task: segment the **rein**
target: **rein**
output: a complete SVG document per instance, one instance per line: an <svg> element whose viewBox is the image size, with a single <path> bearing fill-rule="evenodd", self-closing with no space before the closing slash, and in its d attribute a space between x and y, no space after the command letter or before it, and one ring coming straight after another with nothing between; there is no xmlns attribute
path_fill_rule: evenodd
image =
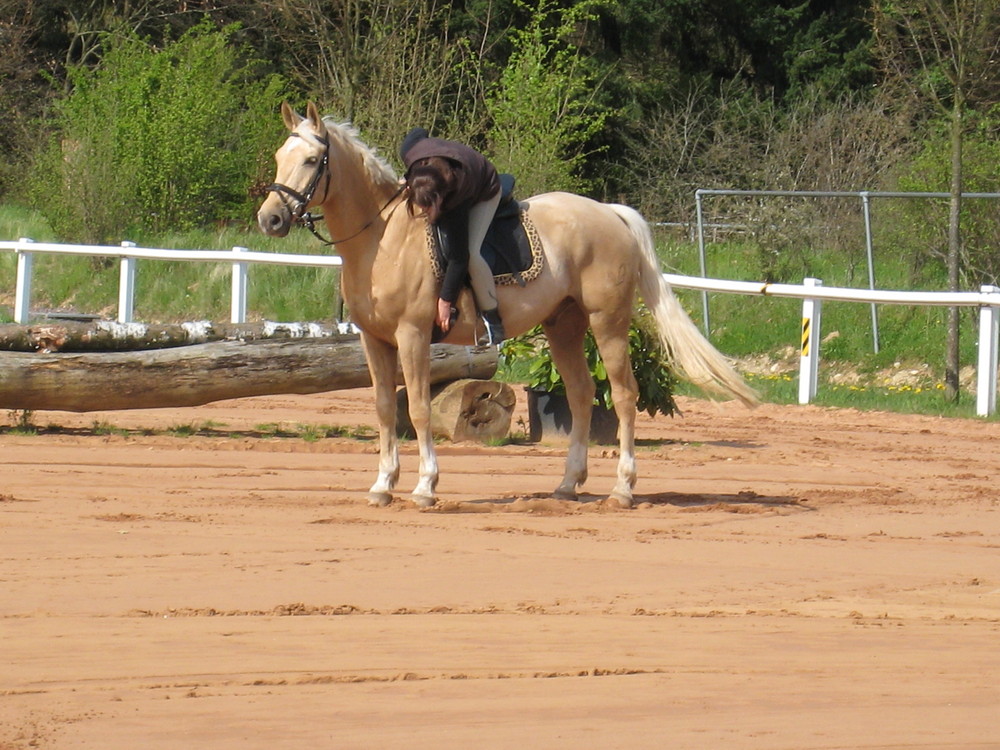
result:
<svg viewBox="0 0 1000 750"><path fill-rule="evenodd" d="M356 232L346 237L334 240L328 240L320 234L316 227L316 222L322 221L324 217L315 215L305 210L312 201L321 180L325 176L323 192L325 198L328 192L331 179L329 168L329 140L325 137L315 136L324 147L323 155L317 164L317 169L304 192L300 192L286 185L279 183L273 183L265 187L265 192L275 192L291 216L292 221L303 226L326 247L345 242L358 236L372 226L382 213L406 188L405 184L399 187L371 219ZM294 206L289 202L288 196L297 202ZM293 133L288 137L302 137L297 133Z"/></svg>

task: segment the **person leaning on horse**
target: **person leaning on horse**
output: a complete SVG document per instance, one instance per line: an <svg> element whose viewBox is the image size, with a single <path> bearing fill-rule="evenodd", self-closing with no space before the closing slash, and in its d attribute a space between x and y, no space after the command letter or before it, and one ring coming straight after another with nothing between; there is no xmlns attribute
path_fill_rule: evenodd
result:
<svg viewBox="0 0 1000 750"><path fill-rule="evenodd" d="M496 169L486 157L471 147L458 142L430 137L426 128L412 128L402 141L400 155L406 167L407 207L410 216L416 215L415 207L420 209L437 231L446 265L438 302L436 323L444 333L448 332L457 313L454 304L468 277L486 327L485 344L496 345L505 339L492 271L481 255L480 249L500 200L500 185Z"/></svg>
<svg viewBox="0 0 1000 750"><path fill-rule="evenodd" d="M275 180L257 215L261 230L271 236L286 236L312 206L321 206L330 236L346 238L335 244L342 259L341 288L353 322L359 326L372 379L379 430L378 474L367 495L370 503L381 506L391 503L401 472L399 443L396 432L398 372L402 370L420 459L412 500L422 508L435 504L439 470L431 424L430 366L432 329L438 316L439 288L436 264L427 252L427 222L403 210L398 174L348 125L323 118L313 102L303 118L285 102L281 115L290 134L276 152ZM595 388L584 351L584 337L590 329L605 364L619 421L618 465L609 498L622 507L632 507L637 476L635 441L637 387L629 357L629 328L637 295L641 295L677 373L705 389L733 396L752 406L758 398L723 355L704 338L662 276L650 226L635 209L564 192L551 192L518 201L522 217L530 214L542 251L539 274L526 284L499 285L490 299L502 300L506 333L518 335L541 323L554 361L564 380L573 418L563 478L553 495L565 499L575 498L588 475L588 439ZM430 193L442 200L426 204L439 220L459 204L468 208L470 230L479 224L478 207L496 198L491 177L455 202L444 183L427 171ZM405 150L414 197L421 192L417 162L434 156L444 159L457 185L463 185L473 172L455 169L447 154L429 153L436 144L423 133ZM458 320L450 329L455 342L472 343L474 320ZM467 245L470 272L477 244ZM431 213L415 201L416 210Z"/></svg>

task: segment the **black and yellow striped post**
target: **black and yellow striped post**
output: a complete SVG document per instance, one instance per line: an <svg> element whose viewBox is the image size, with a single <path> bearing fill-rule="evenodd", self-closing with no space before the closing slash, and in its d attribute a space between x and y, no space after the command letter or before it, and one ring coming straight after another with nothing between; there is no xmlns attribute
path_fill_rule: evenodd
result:
<svg viewBox="0 0 1000 750"><path fill-rule="evenodd" d="M818 382L819 342L821 327L821 300L814 298L805 298L803 300L800 349L799 404L808 404L814 399L817 392ZM822 281L814 278L805 278L802 286L809 287L822 286Z"/></svg>

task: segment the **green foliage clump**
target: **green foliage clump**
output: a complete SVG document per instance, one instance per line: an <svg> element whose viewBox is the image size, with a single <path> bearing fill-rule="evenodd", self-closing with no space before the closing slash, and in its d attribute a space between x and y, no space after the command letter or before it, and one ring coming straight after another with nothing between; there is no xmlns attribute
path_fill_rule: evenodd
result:
<svg viewBox="0 0 1000 750"><path fill-rule="evenodd" d="M610 112L595 100L596 74L572 42L579 26L592 18L597 3L592 1L576 3L573 7L563 10L550 0L540 0L525 28L511 30L512 52L486 102L492 122L490 133L493 157L500 169L517 174L520 194L527 195L556 190L584 193L589 186L579 173L588 156L587 142L603 129ZM527 9L525 2L517 2L518 8Z"/></svg>
<svg viewBox="0 0 1000 750"><path fill-rule="evenodd" d="M176 41L158 49L133 34L108 35L106 50L98 67L72 66L68 69L69 92L55 107L56 133L38 156L31 181L33 198L60 238L85 242L108 242L126 236L134 226L153 231L185 229L250 216L250 187L265 174L264 156L280 138L280 121L273 114L284 94L283 80L273 75L260 77L228 42L232 29L213 30L203 25L191 29Z"/></svg>
<svg viewBox="0 0 1000 750"><path fill-rule="evenodd" d="M628 333L630 362L638 386L637 408L653 416L660 414L672 416L676 410L673 395L677 382L658 336L652 316L645 307L640 307L632 321ZM565 384L555 365L541 327L539 326L519 337L505 342L501 348L505 370L511 373L519 366L524 369L524 377L530 389L565 394ZM592 332L588 329L584 338L584 352L588 369L595 383L595 404L607 409L614 409L610 380Z"/></svg>

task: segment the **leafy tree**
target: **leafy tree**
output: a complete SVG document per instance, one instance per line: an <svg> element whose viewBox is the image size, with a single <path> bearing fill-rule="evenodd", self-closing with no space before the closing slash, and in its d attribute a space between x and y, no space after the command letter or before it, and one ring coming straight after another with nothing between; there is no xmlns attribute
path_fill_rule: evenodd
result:
<svg viewBox="0 0 1000 750"><path fill-rule="evenodd" d="M491 119L490 136L492 155L499 168L517 174L522 196L553 190L584 192L589 187L580 172L584 161L590 155L586 149L589 140L603 128L609 113L594 97L600 83L594 71L573 44L582 24L594 18L593 12L596 2L580 2L562 11L550 0L539 0L526 28L511 30L513 50L495 86L487 96L487 105ZM529 7L519 1L517 5L522 8Z"/></svg>
<svg viewBox="0 0 1000 750"><path fill-rule="evenodd" d="M867 51L870 29L865 22L868 0L694 0L617 0L604 4L600 12L600 34L606 48L648 96L659 98L670 94L690 80L701 82L706 76L717 82L730 81L739 76L753 85L761 94L774 92L780 101L787 93L795 96L819 83L835 98L871 80L870 56Z"/></svg>
<svg viewBox="0 0 1000 750"><path fill-rule="evenodd" d="M57 133L37 160L33 178L33 193L56 232L68 239L103 242L119 238L135 226L154 231L195 227L218 220L250 217L249 190L281 130L274 113L285 92L282 80L274 75L256 79L252 66L240 60L237 51L227 43L230 30L215 31L203 24L159 50L130 32L107 38L101 64L95 68L76 65L69 68L70 91L56 106Z"/></svg>
<svg viewBox="0 0 1000 750"><path fill-rule="evenodd" d="M43 84L36 72L40 68L36 50L32 47L32 34L40 22L32 8L0 0L0 44L3 54L0 58L0 152L8 156L0 162L0 196L11 184L15 184L25 153L37 136L33 122L39 115L45 99L37 94Z"/></svg>
<svg viewBox="0 0 1000 750"><path fill-rule="evenodd" d="M950 195L947 264L950 291L958 291L961 277L961 222L964 175L963 151L971 114L979 103L992 100L1000 86L997 68L1000 51L1000 5L994 0L912 0L906 4L885 0L876 4L875 27L879 54L889 74L888 83L907 93L917 103L929 103L934 113L948 122L949 170L948 191ZM954 400L959 394L959 308L950 308L949 314L945 380L947 395Z"/></svg>

